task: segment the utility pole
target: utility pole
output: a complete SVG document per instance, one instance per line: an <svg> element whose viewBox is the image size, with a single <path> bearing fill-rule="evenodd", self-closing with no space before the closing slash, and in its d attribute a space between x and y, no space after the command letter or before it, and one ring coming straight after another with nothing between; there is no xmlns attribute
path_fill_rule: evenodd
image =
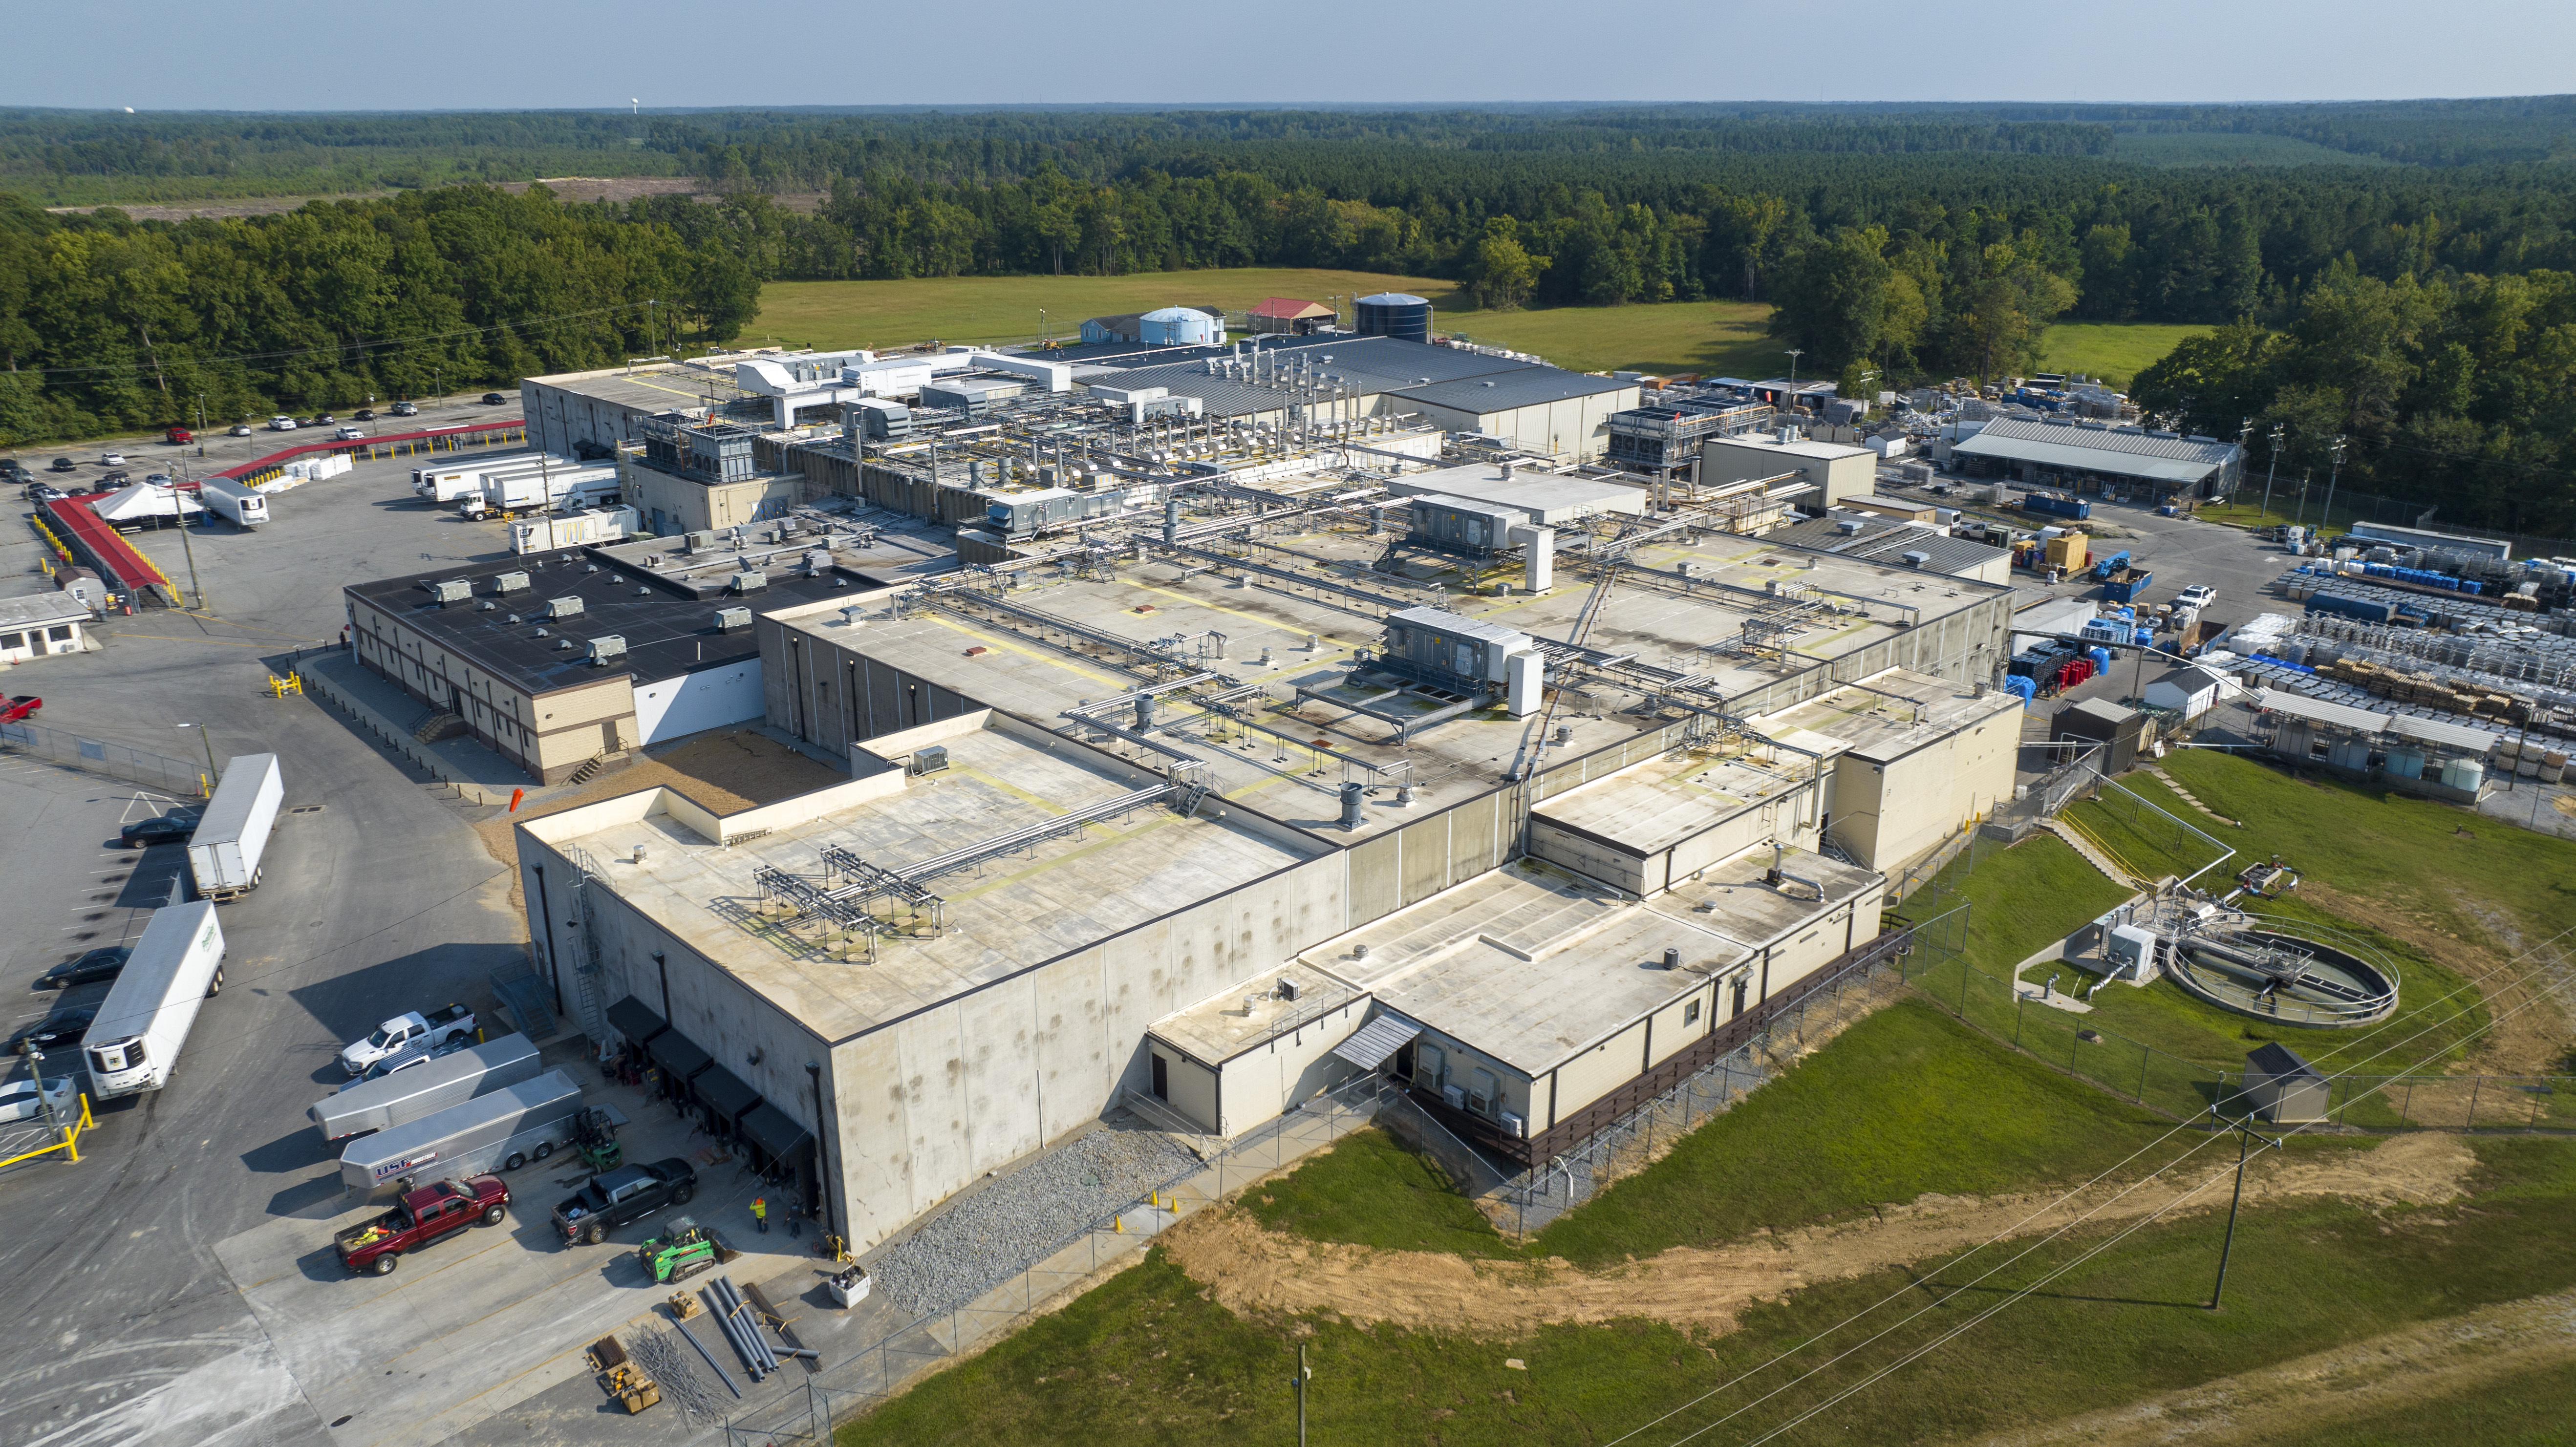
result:
<svg viewBox="0 0 2576 1447"><path fill-rule="evenodd" d="M2233 1238L2241 1205L2245 1166L2249 1155L2251 1142L2259 1138L2245 1122L2226 1120L2218 1115L2218 1107L2214 1102L2210 1108L2214 1120L2238 1132L2240 1143L2240 1154L2236 1169L2234 1191L2213 1293L2208 1309L2214 1312L2220 1310L2224 1286L2232 1252ZM2284 1148L2285 1142L2276 1138L2268 1143L2273 1148Z"/></svg>
<svg viewBox="0 0 2576 1447"><path fill-rule="evenodd" d="M183 548L190 574L192 591L196 594L196 606L201 613L207 606L201 583L193 562L193 549L184 512L184 498L179 485L184 478L184 463L181 463L181 477L174 477L169 485L174 511L182 536ZM201 513L205 510L200 502Z"/></svg>
<svg viewBox="0 0 2576 1447"><path fill-rule="evenodd" d="M200 723L181 723L175 726L184 729L196 729L199 733L209 767L208 781L210 787L217 778L218 772L211 750L210 732L207 725Z"/></svg>
<svg viewBox="0 0 2576 1447"><path fill-rule="evenodd" d="M2312 469L2303 469L2300 487L2297 522L2299 526L2304 526L2304 513L2305 497L2312 474Z"/></svg>
<svg viewBox="0 0 2576 1447"><path fill-rule="evenodd" d="M2278 453L2286 433L2285 425L2275 422L2269 434L2270 458L2267 464L2266 488L2261 516L2267 517L2274 476L2277 470Z"/></svg>
<svg viewBox="0 0 2576 1447"><path fill-rule="evenodd" d="M2340 465L2345 455L2348 440L2339 434L2330 446L2330 481L2320 522L2320 532L2331 526L2331 504Z"/></svg>
<svg viewBox="0 0 2576 1447"><path fill-rule="evenodd" d="M1311 1376L1311 1370L1306 1364L1306 1345L1301 1342L1298 1348L1298 1367L1291 1384L1295 1391L1296 1397L1298 1447L1306 1447L1307 1437L1307 1405L1306 1400L1307 1384Z"/></svg>

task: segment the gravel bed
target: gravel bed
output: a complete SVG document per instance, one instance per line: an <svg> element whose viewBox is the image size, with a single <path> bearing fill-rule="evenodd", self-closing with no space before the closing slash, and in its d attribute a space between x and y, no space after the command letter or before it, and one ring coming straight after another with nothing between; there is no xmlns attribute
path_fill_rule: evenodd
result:
<svg viewBox="0 0 2576 1447"><path fill-rule="evenodd" d="M1168 1136L1150 1131L1102 1129L1043 1156L948 1207L870 1265L876 1289L902 1309L918 1315L959 1308L1018 1272L1027 1262L1076 1229L1138 1201L1149 1190L1199 1164L1196 1156Z"/></svg>

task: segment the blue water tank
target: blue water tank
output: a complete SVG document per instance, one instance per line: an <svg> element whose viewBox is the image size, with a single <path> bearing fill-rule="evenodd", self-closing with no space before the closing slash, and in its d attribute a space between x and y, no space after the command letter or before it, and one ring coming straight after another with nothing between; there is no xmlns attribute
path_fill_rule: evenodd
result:
<svg viewBox="0 0 2576 1447"><path fill-rule="evenodd" d="M1426 299L1404 293L1381 293L1359 298L1355 302L1357 330L1364 335L1380 335L1422 343L1429 343L1434 309Z"/></svg>
<svg viewBox="0 0 2576 1447"><path fill-rule="evenodd" d="M2095 647L2088 650L2096 674L2107 673L2110 667L2111 657L2107 649L2100 647Z"/></svg>

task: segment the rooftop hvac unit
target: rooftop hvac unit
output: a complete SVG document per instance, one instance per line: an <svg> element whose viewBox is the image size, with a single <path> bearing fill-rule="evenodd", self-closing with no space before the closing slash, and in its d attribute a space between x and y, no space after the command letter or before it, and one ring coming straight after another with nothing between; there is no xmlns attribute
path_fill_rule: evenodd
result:
<svg viewBox="0 0 2576 1447"><path fill-rule="evenodd" d="M1864 524L1860 519L1843 519L1836 522L1836 531L1840 534L1846 536L1853 536L1858 534L1863 530Z"/></svg>
<svg viewBox="0 0 2576 1447"><path fill-rule="evenodd" d="M511 571L497 575L494 580L494 589L496 593L505 594L530 588L531 582L529 575L524 571Z"/></svg>
<svg viewBox="0 0 2576 1447"><path fill-rule="evenodd" d="M551 619L561 619L581 614L584 610L584 600L576 595L547 599L546 616Z"/></svg>
<svg viewBox="0 0 2576 1447"><path fill-rule="evenodd" d="M747 570L734 573L730 580L731 590L738 593L746 593L765 588L767 581L766 573L762 571Z"/></svg>
<svg viewBox="0 0 2576 1447"><path fill-rule="evenodd" d="M432 582L426 585L434 601L442 605L466 601L471 597L471 585L469 581L461 579Z"/></svg>
<svg viewBox="0 0 2576 1447"><path fill-rule="evenodd" d="M693 552L715 548L716 544L716 535L712 530L690 531L685 534L685 543L688 551Z"/></svg>
<svg viewBox="0 0 2576 1447"><path fill-rule="evenodd" d="M1900 555L1902 559L1909 567L1921 568L1929 563L1931 556L1928 552L1920 550L1909 550Z"/></svg>
<svg viewBox="0 0 2576 1447"><path fill-rule="evenodd" d="M720 631L733 631L751 626L753 614L749 608L736 606L720 609L715 613L715 626Z"/></svg>
<svg viewBox="0 0 2576 1447"><path fill-rule="evenodd" d="M1288 1001L1297 1001L1302 993L1301 987L1295 980L1283 977L1278 981L1277 992L1279 998Z"/></svg>
<svg viewBox="0 0 2576 1447"><path fill-rule="evenodd" d="M602 666L623 658L627 651L626 640L620 635L608 635L588 640L588 659L593 666Z"/></svg>
<svg viewBox="0 0 2576 1447"><path fill-rule="evenodd" d="M907 772L915 776L946 770L949 766L949 750L944 746L932 745L922 747L911 756Z"/></svg>

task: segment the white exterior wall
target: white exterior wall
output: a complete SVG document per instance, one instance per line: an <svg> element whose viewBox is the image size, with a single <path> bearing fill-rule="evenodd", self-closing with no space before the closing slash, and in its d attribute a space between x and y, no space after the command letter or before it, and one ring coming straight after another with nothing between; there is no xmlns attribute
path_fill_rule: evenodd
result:
<svg viewBox="0 0 2576 1447"><path fill-rule="evenodd" d="M1330 1052L1366 1022L1371 1002L1363 996L1291 1032L1222 1063L1222 1094L1217 1106L1223 1118L1194 1116L1230 1135L1240 1127L1267 1121L1352 1078L1359 1070ZM1247 991L1261 983L1247 981ZM1175 1089L1173 1104L1181 1104Z"/></svg>
<svg viewBox="0 0 2576 1447"><path fill-rule="evenodd" d="M636 729L643 744L651 745L700 731L765 717L761 660L754 659L635 686Z"/></svg>

